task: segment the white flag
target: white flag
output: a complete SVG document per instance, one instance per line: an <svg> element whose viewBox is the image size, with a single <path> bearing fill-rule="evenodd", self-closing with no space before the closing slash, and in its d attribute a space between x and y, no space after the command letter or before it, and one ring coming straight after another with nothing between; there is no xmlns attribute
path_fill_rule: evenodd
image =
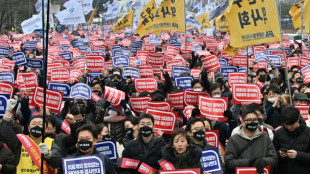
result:
<svg viewBox="0 0 310 174"><path fill-rule="evenodd" d="M104 13L103 16L104 19L107 20L115 19L117 17L119 10L118 0L113 0L113 3L108 5L108 8L107 13Z"/></svg>
<svg viewBox="0 0 310 174"><path fill-rule="evenodd" d="M34 30L38 29L42 29L42 19L40 15L36 15L31 18L26 20L21 23L21 26L24 34L29 34L33 32Z"/></svg>
<svg viewBox="0 0 310 174"><path fill-rule="evenodd" d="M76 3L75 5L67 9L57 13L56 15L55 13L56 18L60 21L60 24L65 25L71 25L83 23L86 23L85 18L83 11L82 3Z"/></svg>
<svg viewBox="0 0 310 174"><path fill-rule="evenodd" d="M36 11L38 14L42 9L42 0L38 0L35 5ZM47 2L49 1L45 0L44 1L44 6L47 6Z"/></svg>
<svg viewBox="0 0 310 174"><path fill-rule="evenodd" d="M63 6L68 9L74 6L78 3L82 3L83 7L84 14L86 15L90 12L93 11L93 5L92 7L93 0L70 0L66 2L65 2Z"/></svg>

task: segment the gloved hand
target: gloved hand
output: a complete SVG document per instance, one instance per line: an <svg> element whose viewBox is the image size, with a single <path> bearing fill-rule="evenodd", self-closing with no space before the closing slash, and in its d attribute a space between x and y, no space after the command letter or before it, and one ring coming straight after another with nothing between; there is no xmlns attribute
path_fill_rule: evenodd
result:
<svg viewBox="0 0 310 174"><path fill-rule="evenodd" d="M17 103L17 100L13 99L9 99L7 102L7 105L6 110L11 111L13 110Z"/></svg>
<svg viewBox="0 0 310 174"><path fill-rule="evenodd" d="M260 157L256 159L255 164L256 169L258 174L263 174L264 172L265 161L261 158Z"/></svg>
<svg viewBox="0 0 310 174"><path fill-rule="evenodd" d="M260 158L260 155L256 154L252 156L249 160L250 167L251 165L252 167L252 165L256 160L256 159Z"/></svg>
<svg viewBox="0 0 310 174"><path fill-rule="evenodd" d="M43 154L45 156L49 154L49 150L47 144L43 143L40 143L39 146L41 154Z"/></svg>

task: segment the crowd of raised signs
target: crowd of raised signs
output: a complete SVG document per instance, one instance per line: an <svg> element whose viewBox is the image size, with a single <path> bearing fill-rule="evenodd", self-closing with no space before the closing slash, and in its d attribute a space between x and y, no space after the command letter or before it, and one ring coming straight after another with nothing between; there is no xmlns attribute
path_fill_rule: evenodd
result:
<svg viewBox="0 0 310 174"><path fill-rule="evenodd" d="M202 35L191 29L185 34L176 32L161 32L160 36L150 34L142 38L131 32L113 33L111 26L97 27L86 26L69 31L60 32L49 31L46 79L45 77L43 56L42 33L36 32L26 35L14 31L0 36L0 173L40 173L42 164L45 173L168 173L241 173L255 170L259 173L269 172L274 173L308 173L310 169L310 123L308 119L310 98L310 60L308 43L298 40L288 40L288 35L283 35L283 43L271 43L253 46L239 50L239 54L232 56L223 52L230 39L227 33L215 33L211 36ZM46 126L43 132L43 106L45 100L46 107ZM41 154L44 159L44 163L39 162ZM44 86L46 86L46 101L44 97ZM46 138L42 144L42 133ZM288 71L287 78L285 69L287 65Z"/></svg>

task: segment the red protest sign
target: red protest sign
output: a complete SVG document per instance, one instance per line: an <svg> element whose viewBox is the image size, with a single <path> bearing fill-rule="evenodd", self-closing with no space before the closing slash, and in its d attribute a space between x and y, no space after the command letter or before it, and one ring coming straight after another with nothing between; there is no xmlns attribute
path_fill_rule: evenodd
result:
<svg viewBox="0 0 310 174"><path fill-rule="evenodd" d="M187 119L188 121L191 116L192 112L192 111L195 107L192 105L188 105L184 108L183 113L184 115Z"/></svg>
<svg viewBox="0 0 310 174"><path fill-rule="evenodd" d="M255 72L260 69L267 69L268 67L268 63L264 61L261 61L257 63L253 66L253 71ZM249 65L251 65L255 60L251 58L252 59L248 59L249 61Z"/></svg>
<svg viewBox="0 0 310 174"><path fill-rule="evenodd" d="M9 94L10 96L11 99L13 96L14 89L14 85L9 83L4 82L0 82L0 94Z"/></svg>
<svg viewBox="0 0 310 174"><path fill-rule="evenodd" d="M300 62L301 68L305 67L310 64L310 57L301 57L301 58Z"/></svg>
<svg viewBox="0 0 310 174"><path fill-rule="evenodd" d="M201 114L212 120L221 121L227 121L227 118L222 115L224 115L224 111L228 109L228 100L227 98L223 98L207 97L199 96L199 103L198 101L200 112L201 110Z"/></svg>
<svg viewBox="0 0 310 174"><path fill-rule="evenodd" d="M59 63L63 64L63 67L68 68L70 68L70 62L67 60L55 60L51 63Z"/></svg>
<svg viewBox="0 0 310 174"><path fill-rule="evenodd" d="M229 87L232 87L233 84L247 84L247 73L231 72L232 73L228 73L228 83Z"/></svg>
<svg viewBox="0 0 310 174"><path fill-rule="evenodd" d="M63 97L63 93L61 92L48 89L46 89L46 107L56 112L60 112L61 108L62 99ZM34 93L33 102L39 106L43 106L44 94L43 96L44 91L42 87L36 87L36 88Z"/></svg>
<svg viewBox="0 0 310 174"><path fill-rule="evenodd" d="M193 78L198 78L201 72L201 69L191 69L191 76L195 77Z"/></svg>
<svg viewBox="0 0 310 174"><path fill-rule="evenodd" d="M152 78L153 76L153 67L148 65L142 65L144 66L139 66L140 77L147 78Z"/></svg>
<svg viewBox="0 0 310 174"><path fill-rule="evenodd" d="M158 110L165 111L169 111L167 112L171 111L171 107L169 103L165 101L149 101L148 104L147 108L149 109Z"/></svg>
<svg viewBox="0 0 310 174"><path fill-rule="evenodd" d="M125 98L125 93L122 91L109 87L106 86L105 88L105 92L104 99L109 102L112 104L110 105L116 106L120 104L121 100L124 100Z"/></svg>
<svg viewBox="0 0 310 174"><path fill-rule="evenodd" d="M164 66L164 56L162 54L154 53L149 53L146 60L147 64L153 66Z"/></svg>
<svg viewBox="0 0 310 174"><path fill-rule="evenodd" d="M37 84L38 86L38 81L36 72L34 71L30 71L32 72L20 73L19 73L17 78L18 84L27 89L32 89L36 88Z"/></svg>
<svg viewBox="0 0 310 174"><path fill-rule="evenodd" d="M184 101L185 105L198 105L198 96L200 95L206 97L210 97L210 95L206 92L201 91L185 90L184 95Z"/></svg>
<svg viewBox="0 0 310 174"><path fill-rule="evenodd" d="M219 130L209 130L211 131L206 131L205 134L205 138L208 144L214 147L214 148L218 148L219 140Z"/></svg>
<svg viewBox="0 0 310 174"><path fill-rule="evenodd" d="M207 39L206 42L206 48L209 50L213 50L211 51L217 52L218 48L218 42L214 39Z"/></svg>
<svg viewBox="0 0 310 174"><path fill-rule="evenodd" d="M172 112L160 111L158 110L148 109L147 108L146 113L151 114L154 118L155 119L155 123L154 128L158 130L161 130L168 134L173 132L174 130L176 121L176 117L174 113Z"/></svg>
<svg viewBox="0 0 310 174"><path fill-rule="evenodd" d="M182 109L184 106L184 92L182 91L183 92L172 93L168 93L167 96L166 100L170 103L172 107Z"/></svg>
<svg viewBox="0 0 310 174"><path fill-rule="evenodd" d="M70 80L73 82L79 82L79 78L82 73L79 69L73 69L75 70L71 70L70 73Z"/></svg>
<svg viewBox="0 0 310 174"><path fill-rule="evenodd" d="M147 51L151 53L154 53L156 49L156 46L155 45L145 44L142 46L142 50L145 51Z"/></svg>
<svg viewBox="0 0 310 174"><path fill-rule="evenodd" d="M291 67L295 65L299 67L300 67L300 58L298 57L288 57L287 59L287 63L289 67Z"/></svg>
<svg viewBox="0 0 310 174"><path fill-rule="evenodd" d="M48 63L47 68L47 77L50 78L51 73L51 69L53 69L62 68L63 66L63 64L59 63Z"/></svg>
<svg viewBox="0 0 310 174"><path fill-rule="evenodd" d="M146 60L148 55L148 51L144 51L141 50L137 51L137 58L141 60L143 66L144 65L146 64Z"/></svg>
<svg viewBox="0 0 310 174"><path fill-rule="evenodd" d="M310 106L308 105L295 105L296 108L300 111L300 115L302 116L305 121L308 120L309 112L309 108Z"/></svg>
<svg viewBox="0 0 310 174"><path fill-rule="evenodd" d="M112 70L113 66L113 62L112 61L109 61L105 62L105 69L110 70Z"/></svg>
<svg viewBox="0 0 310 174"><path fill-rule="evenodd" d="M1 65L0 66L0 72L9 72L13 70L8 66L2 65Z"/></svg>
<svg viewBox="0 0 310 174"><path fill-rule="evenodd" d="M257 174L256 167L236 167L236 174ZM270 174L270 172L271 166L265 166L264 169L264 174Z"/></svg>
<svg viewBox="0 0 310 174"><path fill-rule="evenodd" d="M70 78L70 73L68 69L64 68L58 68L56 69L51 69L51 82L58 82L67 83Z"/></svg>
<svg viewBox="0 0 310 174"><path fill-rule="evenodd" d="M176 47L172 46L168 46L166 51L166 55L168 55L170 57L175 57L180 53L180 49Z"/></svg>
<svg viewBox="0 0 310 174"><path fill-rule="evenodd" d="M247 66L247 60L248 60L246 55L236 55L238 56L233 56L232 61L233 59L233 65L236 66L241 66L239 67L243 66Z"/></svg>
<svg viewBox="0 0 310 174"><path fill-rule="evenodd" d="M92 93L91 99L95 101L96 102L100 100L102 98L100 96L93 92Z"/></svg>
<svg viewBox="0 0 310 174"><path fill-rule="evenodd" d="M147 91L152 92L156 90L158 86L157 81L153 78L136 78L134 79L135 87L136 91Z"/></svg>
<svg viewBox="0 0 310 174"><path fill-rule="evenodd" d="M211 55L209 56L208 56L202 59L202 61L203 67L210 71L212 71L217 70L221 68L220 62L218 60L217 56Z"/></svg>
<svg viewBox="0 0 310 174"><path fill-rule="evenodd" d="M159 174L200 174L200 169L198 168L196 169L186 169L170 170L169 171L163 170L159 170Z"/></svg>
<svg viewBox="0 0 310 174"><path fill-rule="evenodd" d="M140 113L146 110L148 105L148 102L151 101L151 97L131 97L130 100L131 108L136 112Z"/></svg>
<svg viewBox="0 0 310 174"><path fill-rule="evenodd" d="M105 67L105 60L104 56L87 56L86 59L86 63L85 61L88 70L92 72L101 72Z"/></svg>
<svg viewBox="0 0 310 174"><path fill-rule="evenodd" d="M233 104L242 104L257 103L261 103L261 101L260 97L261 93L259 88L257 85L253 84L233 84L233 89L232 87L233 93Z"/></svg>
<svg viewBox="0 0 310 174"><path fill-rule="evenodd" d="M304 83L306 83L310 82L310 69L308 69L302 72Z"/></svg>
<svg viewBox="0 0 310 174"><path fill-rule="evenodd" d="M259 51L263 51L266 55L267 54L267 50L265 46L254 46L253 49L253 55L256 55Z"/></svg>
<svg viewBox="0 0 310 174"><path fill-rule="evenodd" d="M166 64L166 68L170 69L174 66L183 66L183 64L181 60L170 60L172 61L167 61Z"/></svg>

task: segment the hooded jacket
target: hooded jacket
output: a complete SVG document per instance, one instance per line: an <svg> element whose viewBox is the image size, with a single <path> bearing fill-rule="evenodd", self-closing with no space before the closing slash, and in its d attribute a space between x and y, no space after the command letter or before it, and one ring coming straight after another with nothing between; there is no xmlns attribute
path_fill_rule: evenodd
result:
<svg viewBox="0 0 310 174"><path fill-rule="evenodd" d="M230 173L234 173L236 167L250 167L250 161L249 159L253 156L257 154L258 155L265 161L265 166L271 165L272 167L276 166L278 161L276 152L274 147L270 139L267 135L264 135L264 134L260 127L256 130L254 136L250 137L245 134L244 129L242 125L241 126L240 124L238 133L230 137L226 147L225 162L227 172L228 171L230 171ZM238 152L242 150L250 141L255 141L252 145L245 150L240 156L237 156ZM256 165L256 161L252 166Z"/></svg>

